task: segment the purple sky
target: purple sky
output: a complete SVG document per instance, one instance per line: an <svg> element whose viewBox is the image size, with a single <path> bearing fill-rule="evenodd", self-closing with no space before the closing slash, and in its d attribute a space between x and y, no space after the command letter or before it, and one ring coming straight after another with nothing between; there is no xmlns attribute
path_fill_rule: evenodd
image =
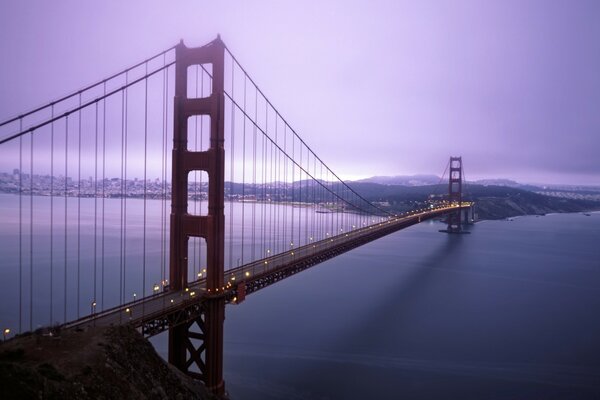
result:
<svg viewBox="0 0 600 400"><path fill-rule="evenodd" d="M504 177L526 182L600 184L600 2L596 1L300 1L64 1L3 0L0 4L0 120L7 118L100 79L175 44L182 37L189 46L205 44L219 34L296 131L343 178L420 173L441 173L449 155L463 155L468 179Z"/></svg>

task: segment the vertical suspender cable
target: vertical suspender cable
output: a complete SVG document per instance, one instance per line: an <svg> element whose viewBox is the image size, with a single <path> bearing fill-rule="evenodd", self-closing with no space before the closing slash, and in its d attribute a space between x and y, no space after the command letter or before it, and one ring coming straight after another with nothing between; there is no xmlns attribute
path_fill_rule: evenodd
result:
<svg viewBox="0 0 600 400"><path fill-rule="evenodd" d="M244 249L245 227L245 204L246 206L245 197L246 193L245 188L245 173L246 151L246 98L247 92L246 88L247 82L246 76L244 74L244 85L243 96L244 102L243 106L244 110L243 121L243 126L242 167L242 198L241 204L242 208L241 213L242 224L241 251L241 260L242 266L244 263Z"/></svg>
<svg viewBox="0 0 600 400"><path fill-rule="evenodd" d="M50 171L50 277L49 281L50 293L50 324L54 324L53 311L53 274L54 270L53 265L54 240L53 234L54 212L54 121L51 125L51 132L50 155L51 160ZM51 107L51 117L54 118L54 104Z"/></svg>
<svg viewBox="0 0 600 400"><path fill-rule="evenodd" d="M256 114L258 110L258 92L255 87L254 94L254 125L252 129L252 186L254 190L254 200L252 204L252 261L256 261L256 203L258 200L257 196L256 183Z"/></svg>
<svg viewBox="0 0 600 400"><path fill-rule="evenodd" d="M291 233L290 242L288 246L286 242L286 249L290 249L293 248L294 242L294 200L295 178L295 165L292 161L291 170L291 182L292 186L291 207L291 227L290 231ZM292 154L291 159L294 160L295 158L295 141L292 135ZM283 128L285 129L286 124Z"/></svg>
<svg viewBox="0 0 600 400"><path fill-rule="evenodd" d="M21 135L19 138L19 333L22 333L22 280L23 258L23 249L22 241L23 243L22 222L22 199L23 187L22 183L23 169L22 171L23 165L22 158L23 138ZM19 120L19 130L22 131L22 124L23 120L21 117Z"/></svg>
<svg viewBox="0 0 600 400"><path fill-rule="evenodd" d="M233 185L234 177L234 167L235 137L235 106L232 100L231 105L230 147L230 175L229 205L229 268L233 267L233 222L234 218L233 211L233 199L234 189ZM234 79L235 81L234 72L235 72L234 68L235 64L232 62L231 79L231 94L234 99Z"/></svg>
<svg viewBox="0 0 600 400"><path fill-rule="evenodd" d="M30 263L29 269L30 275L30 303L29 328L31 332L33 328L33 241L33 193L34 163L33 159L34 140L33 131L31 131L30 154L30 227L30 255L29 259Z"/></svg>
<svg viewBox="0 0 600 400"><path fill-rule="evenodd" d="M102 157L102 224L101 231L102 229L101 248L101 304L101 309L104 310L104 300L105 278L105 191L106 173L105 169L106 163L106 99L103 99L103 121L102 144L103 148L102 151L103 156ZM104 83L103 88L104 96L106 93L106 83Z"/></svg>
<svg viewBox="0 0 600 400"><path fill-rule="evenodd" d="M165 170L165 108L166 96L165 92L166 70L163 68L162 96L162 103L161 110L162 114L161 129L161 179L162 180L161 185L162 191L160 208L161 206L160 233L160 263L161 289L164 290L165 286L165 269L164 256L165 250L164 246L165 224L165 212L164 208L165 198L164 182ZM163 55L163 67L166 65L166 55ZM165 297L163 297L163 309L165 304Z"/></svg>
<svg viewBox="0 0 600 400"><path fill-rule="evenodd" d="M78 183L77 206L77 297L76 301L77 317L80 318L80 273L81 261L80 257L81 253L81 140L82 114L81 109L78 112ZM82 100L82 96L80 91L79 96L79 105L81 108Z"/></svg>
<svg viewBox="0 0 600 400"><path fill-rule="evenodd" d="M280 232L280 210L282 209L281 200L280 195L279 197L281 183L280 182L279 169L280 153L276 152L276 157L274 161L274 179L271 179L275 182L272 186L271 192L272 200L276 200L278 204L277 210L274 222L273 230L271 234L276 237L280 237L279 230ZM278 138L278 117L276 113L275 118L275 141L277 144ZM275 244L271 246L271 250L274 254L278 252L278 244L276 241Z"/></svg>
<svg viewBox="0 0 600 400"><path fill-rule="evenodd" d="M160 263L161 267L161 284L164 290L166 276L166 196L166 154L167 140L166 136L167 128L166 130L167 120L166 116L167 102L166 86L167 84L167 70L163 70L162 105L162 140L161 163L162 173L161 177L162 181L161 212L161 259ZM166 63L166 55L163 55L163 67Z"/></svg>
<svg viewBox="0 0 600 400"><path fill-rule="evenodd" d="M124 123L124 161L123 159L124 167L124 183L123 216L123 286L124 296L125 296L127 277L127 246L126 248L127 240L127 200L128 194L127 181L128 139L128 89L127 86L124 90L125 97L124 112L125 110ZM128 73L126 73L126 85L129 82Z"/></svg>
<svg viewBox="0 0 600 400"><path fill-rule="evenodd" d="M288 174L287 161L288 161L287 157L284 157L284 185L285 189L284 194L284 201L283 205L284 209L283 232L283 251L285 250L287 241L287 209L288 187ZM286 127L284 124L284 143L283 152L287 154L287 134Z"/></svg>
<svg viewBox="0 0 600 400"><path fill-rule="evenodd" d="M93 281L93 295L92 304L95 304L97 299L97 246L98 242L97 237L97 216L98 212L97 207L98 187L97 183L98 177L98 101L95 104L95 154L94 161L95 159L94 172L94 244ZM92 313L94 308L92 307Z"/></svg>
<svg viewBox="0 0 600 400"><path fill-rule="evenodd" d="M261 152L262 163L261 174L262 187L261 222L260 238L261 246L261 257L264 257L265 253L265 223L266 201L266 140L264 135L261 135L262 139Z"/></svg>
<svg viewBox="0 0 600 400"><path fill-rule="evenodd" d="M67 115L65 119L65 159L64 182L64 270L63 291L64 289L63 297L64 301L63 308L63 319L65 324L67 321L67 282L68 252L67 254L68 247L67 232L68 228L67 226L68 220L67 216L68 212L68 146L69 124L69 116Z"/></svg>
<svg viewBox="0 0 600 400"><path fill-rule="evenodd" d="M125 113L125 93L123 90L121 93L121 158L120 197L120 239L119 248L120 252L119 279L119 292L120 294L119 305L124 304L123 270L123 239L124 241L123 232L123 221L124 187L124 158L125 140L124 127L125 123L124 119ZM120 313L119 319L121 322L122 316Z"/></svg>
<svg viewBox="0 0 600 400"><path fill-rule="evenodd" d="M145 83L144 93L145 97L144 110L144 172L143 195L143 256L142 291L142 297L145 297L146 285L146 243L147 211L147 154L148 132L148 76L148 62L145 65L145 73L146 77L144 81ZM142 315L145 316L145 301L142 304Z"/></svg>

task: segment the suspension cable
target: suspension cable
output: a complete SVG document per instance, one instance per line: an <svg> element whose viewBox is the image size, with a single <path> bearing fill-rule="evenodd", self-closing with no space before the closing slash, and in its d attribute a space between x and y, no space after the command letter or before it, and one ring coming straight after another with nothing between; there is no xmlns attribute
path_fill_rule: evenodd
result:
<svg viewBox="0 0 600 400"><path fill-rule="evenodd" d="M0 127L22 119L30 115L34 114L47 108L52 107L57 104L63 102L80 94L101 85L105 85L109 81L159 57L164 55L175 48L177 46L173 46L145 60L95 83L84 87L78 90L42 106L38 107L20 115L1 122L0 123Z"/></svg>
<svg viewBox="0 0 600 400"><path fill-rule="evenodd" d="M175 61L174 61L166 65L158 68L146 75L137 79L127 83L124 85L105 94L69 110L53 118L51 118L34 126L28 128L24 130L20 129L18 133L13 134L3 139L0 139L0 145L31 132L37 131L40 128L58 120L64 118L72 113L74 113L104 99L120 92L124 91L131 86L134 85L175 64Z"/></svg>

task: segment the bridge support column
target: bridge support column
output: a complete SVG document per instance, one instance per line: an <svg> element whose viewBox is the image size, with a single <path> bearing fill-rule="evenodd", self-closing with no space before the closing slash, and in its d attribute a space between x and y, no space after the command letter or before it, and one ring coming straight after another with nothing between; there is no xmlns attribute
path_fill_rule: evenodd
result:
<svg viewBox="0 0 600 400"><path fill-rule="evenodd" d="M462 179L463 175L462 168L462 157L450 157L449 172L449 190L448 201L453 204L462 205ZM449 233L469 233L462 230L463 220L466 223L468 219L468 211L458 208L447 215L447 229L440 232Z"/></svg>
<svg viewBox="0 0 600 400"><path fill-rule="evenodd" d="M170 239L170 290L181 292L183 296L188 295L185 291L188 285L188 242L190 237L201 237L206 240L207 252L206 280L208 293L214 295L203 298L202 313L196 320L169 329L169 362L193 377L202 380L210 391L219 396L225 395L222 372L223 362L223 332L225 301L217 295L224 284L224 145L224 43L218 38L206 46L195 48L188 48L181 42L176 49L173 149L172 154L172 191ZM203 216L189 215L188 210L188 173L197 170L206 171L208 175L208 214ZM187 151L188 117L203 115L210 117L210 147L205 151ZM212 64L212 92L208 97L188 98L188 66Z"/></svg>

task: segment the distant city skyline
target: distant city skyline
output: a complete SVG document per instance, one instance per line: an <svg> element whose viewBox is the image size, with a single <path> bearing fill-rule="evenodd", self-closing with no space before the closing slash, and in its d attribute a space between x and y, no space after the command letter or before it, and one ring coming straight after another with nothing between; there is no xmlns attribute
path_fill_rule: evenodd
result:
<svg viewBox="0 0 600 400"><path fill-rule="evenodd" d="M524 183L600 185L600 113L596 112L600 99L600 35L599 2L496 1L420 2L389 1L225 2L181 1L175 4L152 1L82 3L62 0L53 2L9 0L0 4L0 50L7 56L0 69L0 121L89 84L177 43L182 37L189 46L203 45L219 34L298 133L339 176L349 181L379 175L441 174L449 155L463 155L467 179L505 178ZM148 170L148 176L161 176L159 171ZM0 163L0 170L15 167Z"/></svg>
<svg viewBox="0 0 600 400"><path fill-rule="evenodd" d="M415 186L434 185L439 183L439 179L445 179L441 184L446 185L447 176L442 177L434 174L413 174L411 175L378 175L354 180L344 179L347 183L368 181L386 185L388 184L404 186ZM520 185L530 185L542 187L576 187L600 190L600 184L584 184L529 182L518 181L507 178L468 179L466 182L485 185L498 185L503 186L513 183ZM116 181L121 182L121 176L100 176L96 179L92 176L86 176L82 175L80 181L76 174L69 174L67 178L68 185L77 185L78 182L82 182L82 187L86 192L95 190L93 183L98 182L98 190L102 189L101 182ZM147 176L146 183L155 185L147 192L158 190L163 191L163 183L165 184L169 195L171 190L170 174L164 182L161 177ZM192 176L189 180L190 187L195 185L199 188L207 188L208 183L206 175L196 177ZM0 192L5 188L2 184L7 182L2 179L8 176L14 177L18 176L18 168L11 171L0 170ZM54 181L53 186L58 194L64 187L64 175L59 173L53 176ZM129 176L123 177L123 181L135 183L141 185L144 181L143 177ZM415 182L408 183L390 183L384 181L400 177L404 180L411 178L417 178ZM44 184L51 184L47 180L53 177L46 173L38 174L34 172L34 179L44 178ZM23 188L28 191L29 173L24 170L22 176L24 180ZM287 183L283 180L268 180L264 183L268 185ZM312 179L303 179L301 180L287 181L288 184L295 183ZM245 183L234 179L233 183L238 184ZM331 180L321 180L323 182L336 182ZM261 186L263 182L257 182L256 185ZM224 183L229 184L230 180L226 179ZM156 185L160 185L160 189L156 189ZM245 181L249 186L252 182ZM425 177L430 179L417 179ZM135 188L142 190L139 186Z"/></svg>

